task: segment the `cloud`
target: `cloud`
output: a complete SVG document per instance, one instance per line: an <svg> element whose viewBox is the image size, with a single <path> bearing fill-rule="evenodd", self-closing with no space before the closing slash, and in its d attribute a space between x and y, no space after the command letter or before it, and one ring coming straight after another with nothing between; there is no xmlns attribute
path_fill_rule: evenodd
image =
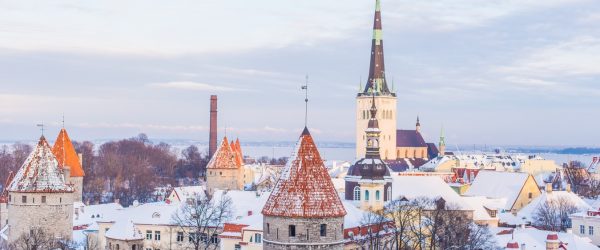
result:
<svg viewBox="0 0 600 250"><path fill-rule="evenodd" d="M508 73L535 76L542 76L547 77L587 75L600 75L600 45L600 37L590 36L578 36L568 40L550 45L540 48L531 50L521 58L506 66L498 67L497 71L503 73Z"/></svg>
<svg viewBox="0 0 600 250"><path fill-rule="evenodd" d="M158 88L175 89L185 90L200 91L248 91L245 89L231 87L219 86L216 84L211 84L203 83L188 81L172 81L174 82L156 83L152 83L147 86Z"/></svg>
<svg viewBox="0 0 600 250"><path fill-rule="evenodd" d="M154 124L132 123L80 123L74 124L71 126L82 128L92 128L96 129L100 128L109 129L128 129L151 130L174 131L183 131L187 132L202 131L208 131L207 127L196 125L176 125Z"/></svg>

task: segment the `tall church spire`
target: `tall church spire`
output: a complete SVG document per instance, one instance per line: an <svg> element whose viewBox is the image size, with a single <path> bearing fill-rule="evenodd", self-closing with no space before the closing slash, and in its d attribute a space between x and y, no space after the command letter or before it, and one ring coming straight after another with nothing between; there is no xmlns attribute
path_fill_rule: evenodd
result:
<svg viewBox="0 0 600 250"><path fill-rule="evenodd" d="M370 61L369 76L367 82L363 91L363 93L359 93L359 95L364 94L370 94L369 92L371 91L377 95L390 95L395 96L395 93L390 92L386 82L385 75L384 55L383 51L382 30L382 25L380 7L380 0L376 0L375 14L374 16L373 35L371 53Z"/></svg>

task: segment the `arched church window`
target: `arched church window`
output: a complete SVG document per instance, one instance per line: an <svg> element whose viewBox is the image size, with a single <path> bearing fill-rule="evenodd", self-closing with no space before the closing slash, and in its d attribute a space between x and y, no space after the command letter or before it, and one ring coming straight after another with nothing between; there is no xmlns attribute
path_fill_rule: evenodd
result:
<svg viewBox="0 0 600 250"><path fill-rule="evenodd" d="M368 201L369 199L369 191L367 190L365 190L365 201Z"/></svg>
<svg viewBox="0 0 600 250"><path fill-rule="evenodd" d="M380 192L378 189L375 194L377 202L378 201L380 200Z"/></svg>
<svg viewBox="0 0 600 250"><path fill-rule="evenodd" d="M358 201L359 199L360 201L360 189L357 185L354 189L354 200Z"/></svg>
<svg viewBox="0 0 600 250"><path fill-rule="evenodd" d="M388 187L387 190L387 200L391 200L392 194L392 192L391 187Z"/></svg>

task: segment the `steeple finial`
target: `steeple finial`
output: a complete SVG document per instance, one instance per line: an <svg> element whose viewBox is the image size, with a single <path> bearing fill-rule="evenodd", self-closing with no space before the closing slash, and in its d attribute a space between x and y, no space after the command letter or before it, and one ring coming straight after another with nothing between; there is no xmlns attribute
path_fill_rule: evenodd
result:
<svg viewBox="0 0 600 250"><path fill-rule="evenodd" d="M417 115L416 127L416 131L420 133L420 128L421 126L419 116Z"/></svg>
<svg viewBox="0 0 600 250"><path fill-rule="evenodd" d="M307 123L308 109L308 80L309 78L308 73L306 76L305 85L301 86L301 89L305 91L305 127L307 127Z"/></svg>
<svg viewBox="0 0 600 250"><path fill-rule="evenodd" d="M42 123L35 125L40 128L41 132L41 135L43 138L44 134L44 124Z"/></svg>
<svg viewBox="0 0 600 250"><path fill-rule="evenodd" d="M62 119L62 127L64 130L65 126L65 121L64 114L63 112Z"/></svg>

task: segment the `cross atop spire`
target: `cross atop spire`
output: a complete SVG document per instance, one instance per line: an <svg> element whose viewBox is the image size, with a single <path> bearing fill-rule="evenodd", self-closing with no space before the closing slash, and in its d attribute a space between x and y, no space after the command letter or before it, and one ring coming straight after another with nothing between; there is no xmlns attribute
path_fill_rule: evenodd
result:
<svg viewBox="0 0 600 250"><path fill-rule="evenodd" d="M383 51L382 30L382 24L380 8L380 0L376 0L375 13L374 17L373 32L373 38L372 43L370 65L369 72L369 76L365 87L362 93L359 93L359 95L363 95L370 94L369 92L370 88L376 95L388 95L395 96L395 93L390 92L386 82L385 75L384 55Z"/></svg>

